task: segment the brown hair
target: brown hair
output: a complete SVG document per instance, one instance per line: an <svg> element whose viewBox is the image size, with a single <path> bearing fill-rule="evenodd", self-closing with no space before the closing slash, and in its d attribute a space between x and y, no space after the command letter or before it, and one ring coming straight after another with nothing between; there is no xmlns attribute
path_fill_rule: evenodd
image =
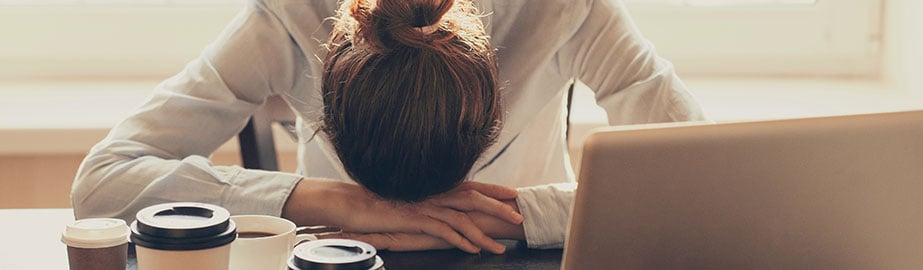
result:
<svg viewBox="0 0 923 270"><path fill-rule="evenodd" d="M502 110L498 88L498 69L496 57L472 2L464 0L350 0L342 2L328 46L329 51L325 59L322 86L324 106L323 132L327 134L348 174L366 188L384 198L406 201L418 201L449 190L461 183L483 152L496 141L500 127Z"/></svg>

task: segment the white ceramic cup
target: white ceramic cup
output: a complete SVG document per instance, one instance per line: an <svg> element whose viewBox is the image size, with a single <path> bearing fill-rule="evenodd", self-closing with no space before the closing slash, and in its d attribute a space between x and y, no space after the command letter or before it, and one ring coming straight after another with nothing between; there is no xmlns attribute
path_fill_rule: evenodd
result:
<svg viewBox="0 0 923 270"><path fill-rule="evenodd" d="M287 261L295 245L303 241L318 239L312 234L296 234L296 224L286 219L274 216L258 215L237 215L230 218L237 226L238 238L231 244L230 265L230 270L280 270L287 269ZM262 237L252 237L252 233L264 233Z"/></svg>

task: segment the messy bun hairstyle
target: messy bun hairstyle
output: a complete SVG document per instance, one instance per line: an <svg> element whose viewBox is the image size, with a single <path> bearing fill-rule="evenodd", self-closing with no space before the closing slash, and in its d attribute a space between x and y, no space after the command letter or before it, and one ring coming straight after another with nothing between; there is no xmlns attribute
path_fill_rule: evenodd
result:
<svg viewBox="0 0 923 270"><path fill-rule="evenodd" d="M329 50L325 58L322 85L324 108L323 131L329 138L347 173L363 186L382 197L402 201L420 201L430 196L448 191L463 182L477 159L497 139L501 121L501 104L498 89L498 67L496 57L473 3L466 0L345 0L334 19L334 30L327 45Z"/></svg>

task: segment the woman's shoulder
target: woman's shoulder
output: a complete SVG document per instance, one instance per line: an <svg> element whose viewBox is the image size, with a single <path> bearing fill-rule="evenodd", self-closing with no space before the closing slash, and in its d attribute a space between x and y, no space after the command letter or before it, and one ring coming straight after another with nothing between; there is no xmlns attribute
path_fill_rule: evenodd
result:
<svg viewBox="0 0 923 270"><path fill-rule="evenodd" d="M479 2L497 7L514 7L522 9L542 10L552 13L568 12L569 11L584 9L590 6L593 1L619 1L617 0L480 0L476 2Z"/></svg>
<svg viewBox="0 0 923 270"><path fill-rule="evenodd" d="M335 10L338 4L338 0L245 0L249 3L252 3L273 10L289 8L306 7L314 8L316 12L329 13Z"/></svg>
<svg viewBox="0 0 923 270"><path fill-rule="evenodd" d="M589 7L593 0L481 0L482 12L489 15L486 19L490 34L498 41L502 43L511 41L504 39L509 36L519 42L524 41L530 37L546 42L557 35L575 31L582 23L589 12ZM529 29L530 33L521 33L522 29Z"/></svg>
<svg viewBox="0 0 923 270"><path fill-rule="evenodd" d="M339 0L245 0L252 5L257 7L257 10L261 10L271 14L294 35L301 35L312 36L319 35L320 40L326 40L326 34L329 33L329 25L325 27L325 20L334 16L337 9ZM324 31L318 31L319 28Z"/></svg>
<svg viewBox="0 0 923 270"><path fill-rule="evenodd" d="M586 16L593 1L601 1L599 0L482 0L482 5L485 8L484 13L496 19L505 20L513 20L523 23L541 25L559 24L568 22L579 21ZM603 1L611 1L609 0L600 0Z"/></svg>

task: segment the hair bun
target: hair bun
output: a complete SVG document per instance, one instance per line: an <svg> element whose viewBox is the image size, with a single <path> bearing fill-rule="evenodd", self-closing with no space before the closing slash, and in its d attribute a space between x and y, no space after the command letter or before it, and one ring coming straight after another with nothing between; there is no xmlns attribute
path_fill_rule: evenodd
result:
<svg viewBox="0 0 923 270"><path fill-rule="evenodd" d="M418 48L426 48L437 49L457 38L468 44L475 44L486 43L473 40L485 39L482 24L476 14L473 3L467 0L352 0L350 4L341 6L350 10L341 10L337 27L346 27L340 30L357 46L369 46L373 51L384 52L403 46ZM473 48L478 50L487 48Z"/></svg>

